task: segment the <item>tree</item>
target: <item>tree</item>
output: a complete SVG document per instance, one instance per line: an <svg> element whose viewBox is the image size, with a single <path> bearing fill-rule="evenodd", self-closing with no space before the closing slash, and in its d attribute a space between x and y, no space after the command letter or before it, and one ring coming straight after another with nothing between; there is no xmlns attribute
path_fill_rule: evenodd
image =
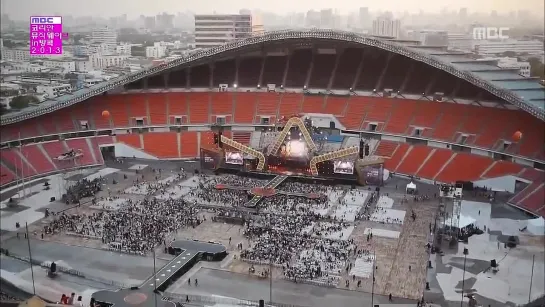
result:
<svg viewBox="0 0 545 307"><path fill-rule="evenodd" d="M11 108L16 109L22 109L28 107L29 105L30 104L39 102L39 99L37 97L30 95L26 95L22 96L18 96L13 98L9 104Z"/></svg>

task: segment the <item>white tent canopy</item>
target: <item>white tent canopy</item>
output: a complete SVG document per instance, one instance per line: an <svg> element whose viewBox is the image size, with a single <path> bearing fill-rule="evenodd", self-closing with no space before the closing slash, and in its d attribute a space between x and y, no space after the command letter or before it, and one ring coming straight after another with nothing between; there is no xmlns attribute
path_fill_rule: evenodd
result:
<svg viewBox="0 0 545 307"><path fill-rule="evenodd" d="M540 218L532 219L528 220L527 228L528 232L529 232L535 235L545 235L545 219L542 217L538 217Z"/></svg>
<svg viewBox="0 0 545 307"><path fill-rule="evenodd" d="M407 193L409 191L416 191L416 183L415 185L412 181L406 185L406 189Z"/></svg>

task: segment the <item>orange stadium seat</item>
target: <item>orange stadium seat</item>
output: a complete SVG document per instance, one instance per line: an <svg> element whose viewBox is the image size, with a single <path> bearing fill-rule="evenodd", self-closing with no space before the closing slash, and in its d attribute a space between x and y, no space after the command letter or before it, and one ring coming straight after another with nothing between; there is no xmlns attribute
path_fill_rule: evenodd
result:
<svg viewBox="0 0 545 307"><path fill-rule="evenodd" d="M92 137L87 139L89 139L90 146L96 160L95 162L98 164L104 164L104 161L97 137Z"/></svg>
<svg viewBox="0 0 545 307"><path fill-rule="evenodd" d="M235 107L234 122L238 124L253 123L255 116L258 95L254 93L236 93L235 99L236 101Z"/></svg>
<svg viewBox="0 0 545 307"><path fill-rule="evenodd" d="M258 93L258 103L256 113L257 116L277 116L278 112L279 103L282 95L275 93Z"/></svg>
<svg viewBox="0 0 545 307"><path fill-rule="evenodd" d="M290 116L295 114L299 114L301 110L303 98L302 94L285 93L281 95L279 110L279 116Z"/></svg>
<svg viewBox="0 0 545 307"><path fill-rule="evenodd" d="M302 112L305 113L325 113L323 112L324 106L324 101L325 97L321 95L317 96L315 95L305 95L303 96L304 98L302 108Z"/></svg>
<svg viewBox="0 0 545 307"><path fill-rule="evenodd" d="M399 147L399 143L390 141L381 140L379 143L375 152L375 155L387 158L390 158L397 149Z"/></svg>
<svg viewBox="0 0 545 307"><path fill-rule="evenodd" d="M493 160L487 157L469 154L460 152L452 159L438 175L436 179L441 182L452 183L456 181L471 181L479 179L483 173L493 162Z"/></svg>
<svg viewBox="0 0 545 307"><path fill-rule="evenodd" d="M502 176L511 175L515 175L519 173L523 168L521 165L509 162L503 161L494 161L494 162L490 168L486 171L482 177L485 178L492 178Z"/></svg>
<svg viewBox="0 0 545 307"><path fill-rule="evenodd" d="M46 142L41 144L43 148L48 155L51 160L55 165L58 170L64 169L73 168L78 166L74 160L60 161L57 160L57 157L61 156L62 154L66 153L70 150L63 141L54 141L50 142Z"/></svg>
<svg viewBox="0 0 545 307"><path fill-rule="evenodd" d="M180 140L181 152L181 157L184 158L190 158L197 157L199 153L198 142L198 132L192 131L186 131L188 132L183 132L182 131Z"/></svg>
<svg viewBox="0 0 545 307"><path fill-rule="evenodd" d="M59 119L59 113L55 112L46 120L45 120L40 117L38 117L39 127L42 131L41 130L40 135L51 135L58 134L59 132L57 128L57 122ZM66 118L67 116L70 120L70 114L64 114L60 115L64 117L63 120L64 121L68 120ZM63 109L62 109L58 111L63 111ZM73 127L72 130L74 130Z"/></svg>
<svg viewBox="0 0 545 307"><path fill-rule="evenodd" d="M206 145L214 147L216 146L214 143L214 132L212 131L204 131L200 132L200 146L202 147ZM226 135L225 135L226 137L228 136Z"/></svg>
<svg viewBox="0 0 545 307"><path fill-rule="evenodd" d="M172 117L177 116L187 116L189 113L189 105L187 100L188 98L186 93L177 92L177 93L167 93L168 101L168 113L170 117L170 125L175 123Z"/></svg>
<svg viewBox="0 0 545 307"><path fill-rule="evenodd" d="M17 177L11 170L6 167L5 167L2 165L0 165L0 174L2 174L0 177L0 185L2 186L6 184L10 183L16 180L18 178Z"/></svg>
<svg viewBox="0 0 545 307"><path fill-rule="evenodd" d="M442 114L439 119L432 133L431 138L446 141L453 141L455 135L458 129L466 119L466 115L468 111L467 106L451 103L441 103Z"/></svg>
<svg viewBox="0 0 545 307"><path fill-rule="evenodd" d="M373 104L367 113L365 117L365 122L380 122L384 123L388 118L391 112L394 101L393 99L379 98L375 98L370 101L373 101ZM367 128L365 124L363 129Z"/></svg>
<svg viewBox="0 0 545 307"><path fill-rule="evenodd" d="M75 122L72 117L73 110L76 109L73 107L68 107L56 111L52 113L54 119L50 121L55 123L47 128L43 125L44 130L49 130L53 132L46 132L46 134L53 134L59 132L70 132L80 130L78 126L75 125ZM84 103L80 103L75 106L86 104ZM84 120L88 120L88 113L86 119Z"/></svg>
<svg viewBox="0 0 545 307"><path fill-rule="evenodd" d="M478 135L483 129L490 120L491 114L491 108L485 108L473 106L465 106L466 112L465 110L466 118L457 130L460 132L468 134Z"/></svg>
<svg viewBox="0 0 545 307"><path fill-rule="evenodd" d="M43 174L55 171L57 167L49 159L45 152L42 148L40 144L32 144L34 145L23 146L21 149L22 154L24 155L37 172L39 174Z"/></svg>
<svg viewBox="0 0 545 307"><path fill-rule="evenodd" d="M370 100L364 97L350 97L346 110L346 114L339 119L344 126L348 129L355 130L359 130L362 124L363 124L363 120L367 111L372 107Z"/></svg>
<svg viewBox="0 0 545 307"><path fill-rule="evenodd" d="M525 188L520 192L510 199L509 202L518 206L521 206L520 202L540 187L543 182L541 181L538 181L531 183Z"/></svg>
<svg viewBox="0 0 545 307"><path fill-rule="evenodd" d="M0 157L3 163L9 164L19 177L24 177L24 178L33 176L38 174L37 173L32 166L27 163L21 156L18 151L20 150L13 147L13 149L4 149L0 151ZM28 161L27 157L24 158Z"/></svg>
<svg viewBox="0 0 545 307"><path fill-rule="evenodd" d="M415 110L417 109L417 103L412 100L395 100L393 108L389 119L385 125L384 131L396 134L402 134L406 133L413 118Z"/></svg>
<svg viewBox="0 0 545 307"><path fill-rule="evenodd" d="M337 116L342 116L347 104L347 102L349 98L347 97L327 96L326 98L326 102L325 106L324 113L329 114L331 114Z"/></svg>
<svg viewBox="0 0 545 307"><path fill-rule="evenodd" d="M188 93L189 107L189 119L190 123L194 124L199 123L209 123L209 118L210 112L209 108L210 102L210 97L209 93Z"/></svg>
<svg viewBox="0 0 545 307"><path fill-rule="evenodd" d="M541 183L539 186L529 193L517 203L520 207L536 213L545 206L545 183Z"/></svg>
<svg viewBox="0 0 545 307"><path fill-rule="evenodd" d="M233 113L233 100L234 98L232 93L222 92L218 93L211 93L212 98L211 113L213 115L229 115Z"/></svg>
<svg viewBox="0 0 545 307"><path fill-rule="evenodd" d="M68 149L72 150L77 150L79 149L83 151L83 156L76 161L78 165L93 165L98 164L98 163L93 156L96 152L91 152L91 148L87 142L88 138L79 138L75 139L70 139L66 140L66 143L68 147Z"/></svg>
<svg viewBox="0 0 545 307"><path fill-rule="evenodd" d="M149 133L143 134L144 141L143 148L146 152L156 157L161 158L178 158L179 156L178 148L179 148L177 133L175 132L163 132L159 133Z"/></svg>
<svg viewBox="0 0 545 307"><path fill-rule="evenodd" d="M140 134L120 134L116 136L118 142L124 143L137 149L141 149L143 147L141 143L141 141Z"/></svg>
<svg viewBox="0 0 545 307"><path fill-rule="evenodd" d="M419 177L428 179L433 180L441 169L449 160L452 157L453 153L451 150L443 149L436 148L434 152L430 158L424 163L416 175Z"/></svg>
<svg viewBox="0 0 545 307"><path fill-rule="evenodd" d="M113 122L114 127L118 128L123 127L129 127L128 99L127 96L129 95L113 95L108 98L108 102L106 110L110 112L111 119Z"/></svg>
<svg viewBox="0 0 545 307"><path fill-rule="evenodd" d="M245 145L250 145L251 138L252 134L251 132L235 131L233 131L232 138L235 141Z"/></svg>
<svg viewBox="0 0 545 307"><path fill-rule="evenodd" d="M512 120L513 112L508 110L491 109L487 116L486 125L482 131L478 135L475 141L475 145L486 148L492 148L501 139L506 138L507 131L512 131L513 134L516 130L516 125ZM480 120L483 121L482 117Z"/></svg>
<svg viewBox="0 0 545 307"><path fill-rule="evenodd" d="M128 94L126 98L127 105L129 110L129 113L131 118L129 126L136 126L136 122L133 118L144 118L144 123L147 124L148 122L148 96L145 94L135 94L137 95Z"/></svg>
<svg viewBox="0 0 545 307"><path fill-rule="evenodd" d="M430 129L424 129L422 136L424 137L430 137L432 134L433 128L435 128L439 121L442 109L443 102L427 101L420 101L417 105L412 122L409 124L412 126L426 128Z"/></svg>
<svg viewBox="0 0 545 307"><path fill-rule="evenodd" d="M95 144L100 145L108 145L113 144L115 143L112 136L98 136L94 138Z"/></svg>
<svg viewBox="0 0 545 307"><path fill-rule="evenodd" d="M417 173L418 170L422 164L431 153L433 150L433 148L425 146L412 146L412 148L405 157L395 171L399 173L412 175Z"/></svg>
<svg viewBox="0 0 545 307"><path fill-rule="evenodd" d="M385 168L389 170L394 171L398 166L400 162L403 158L409 149L410 145L406 143L401 143L398 148L394 151L390 159L387 159L384 164Z"/></svg>
<svg viewBox="0 0 545 307"><path fill-rule="evenodd" d="M35 118L26 121L3 126L2 126L0 130L0 134L2 142L10 140L17 140L21 138L27 138L37 136L41 134L38 129L39 118Z"/></svg>
<svg viewBox="0 0 545 307"><path fill-rule="evenodd" d="M517 111L516 112L511 120L515 122L515 131L507 131L507 141L512 141L512 135L517 131L522 132L523 137L519 143L514 148L514 150L508 150L508 152L516 153L528 157L545 160L545 149L544 145L545 135L545 124L540 120L525 112Z"/></svg>
<svg viewBox="0 0 545 307"><path fill-rule="evenodd" d="M148 102L150 118L152 125L167 125L167 95L159 93L150 93L148 96Z"/></svg>
<svg viewBox="0 0 545 307"><path fill-rule="evenodd" d="M545 181L545 172L543 171L531 168L526 168L520 172L518 175L520 177L527 180L533 181Z"/></svg>
<svg viewBox="0 0 545 307"><path fill-rule="evenodd" d="M91 110L91 114L93 115L93 121L95 129L109 128L111 127L110 122L110 118L102 116L102 112L106 110L109 111L109 102L112 96L100 96L96 96L87 101Z"/></svg>
<svg viewBox="0 0 545 307"><path fill-rule="evenodd" d="M88 124L88 128L91 129L94 127L91 114L91 108L88 102L82 102L72 106L68 108L71 115L72 124L76 130L80 130L84 129L80 126L81 121L86 121ZM59 128L64 129L63 127L70 127L69 122L63 122Z"/></svg>

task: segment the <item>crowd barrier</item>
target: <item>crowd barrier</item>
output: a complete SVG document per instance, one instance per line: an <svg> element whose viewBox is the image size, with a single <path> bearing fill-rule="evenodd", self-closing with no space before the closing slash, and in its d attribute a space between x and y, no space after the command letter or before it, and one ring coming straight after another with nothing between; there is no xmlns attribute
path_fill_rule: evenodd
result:
<svg viewBox="0 0 545 307"><path fill-rule="evenodd" d="M103 238L96 236L88 235L75 233L73 232L66 232L67 235L78 237L88 238L89 239L100 240Z"/></svg>
<svg viewBox="0 0 545 307"><path fill-rule="evenodd" d="M190 303L195 303L207 305L210 304L220 304L242 306L259 306L259 301L238 299L234 298L210 296L180 294L176 293L164 292L163 295L163 299L170 301L183 303L187 302L188 299ZM265 306L272 307L304 307L299 305L276 303L265 302Z"/></svg>
<svg viewBox="0 0 545 307"><path fill-rule="evenodd" d="M272 265L273 267L282 268L282 265L280 264L273 263L271 264L270 261L257 260L253 260L244 258L241 258L241 260L250 264L258 265Z"/></svg>

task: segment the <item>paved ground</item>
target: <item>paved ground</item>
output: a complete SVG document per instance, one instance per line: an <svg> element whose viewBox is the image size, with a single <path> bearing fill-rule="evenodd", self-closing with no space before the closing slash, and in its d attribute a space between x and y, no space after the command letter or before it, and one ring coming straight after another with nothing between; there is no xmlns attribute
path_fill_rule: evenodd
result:
<svg viewBox="0 0 545 307"><path fill-rule="evenodd" d="M219 270L207 269L201 269L191 278L199 280L199 287L188 286L186 280L181 280L169 288L169 292L183 294L212 295L241 298L250 300L269 299L270 293L270 281L251 277L246 275ZM297 284L289 281L279 280L275 280L272 284L272 298L274 302L289 304L294 304L302 306L325 307L337 306L352 307L371 306L371 294L363 294L359 292L319 287L306 284ZM374 300L375 304L388 302L388 298L383 296L375 295ZM409 303L409 300L396 299L394 303Z"/></svg>
<svg viewBox="0 0 545 307"><path fill-rule="evenodd" d="M422 287L425 281L429 281L431 290L423 292L426 300L439 303L443 306L459 306L459 301L447 301L435 275L449 273L455 268L459 268L460 259L455 257L445 258L432 256L434 267L430 271L426 270L427 258L423 248L429 232L429 223L433 221L439 204L435 200L424 203L395 204L394 209L408 210L405 225L374 225L370 222L359 222L352 237L360 246L369 245L376 250L378 268L375 289L377 293L391 293L395 296L409 296ZM149 257L132 256L102 250L68 245L62 243L100 247L95 243L73 237L61 236L47 239L51 242L39 240L39 232L37 237L32 236L30 243L33 258L43 261L60 261L87 274L125 283L138 283L153 273L153 259ZM252 299L269 298L269 280L262 280L242 274L209 268L197 269L193 278L199 278L199 288L188 288L186 279L181 280L168 290L172 292L222 296ZM370 306L372 296L368 293L325 288L275 279L273 283L273 301L309 306ZM182 166L191 174L199 163L184 162L142 161L128 159L124 164L108 163L109 167L121 169L118 173L106 176L108 181L107 187L112 191L123 190L130 185L136 174L128 168L134 164L145 164L152 168L164 170L162 177L168 177L171 170L176 172ZM238 231L238 226L212 222L209 218L202 226L179 231L177 237L220 242L226 245L235 254L233 248L239 242L247 242ZM22 235L18 239L13 235L2 233L2 247L20 256L28 256L28 246ZM360 232L367 226L402 231L399 239L374 238L370 244ZM106 286L64 275L57 282L67 285L78 291L107 288ZM490 216L496 218L527 219L525 215L508 206L494 203ZM27 264L2 256L0 268L30 278ZM393 178L381 192L388 193L393 198L400 198L409 179ZM466 268L468 272L480 273L487 264L487 260L469 259ZM479 297L479 304L486 306L506 306L499 302ZM417 183L420 193L433 195L433 186ZM59 211L72 208L54 201L47 206L52 210ZM531 238L521 237L522 244L544 244ZM477 279L466 278L465 289L473 287ZM42 220L30 226L31 232L41 230ZM413 209L417 215L417 220L413 223L408 216ZM363 283L362 290L370 293L371 282ZM446 255L456 256L458 251L445 248ZM42 282L47 282L43 270L36 274ZM375 302L386 303L385 297L376 295ZM165 260L157 259L157 268L165 264ZM408 303L408 300L394 299L394 303ZM89 210L84 207L70 210L77 212ZM167 255L159 253L159 258L169 259ZM246 272L245 268L234 269L238 272ZM1 198L6 198L10 194L3 194ZM230 236L233 244L227 244ZM409 264L413 269L408 272ZM148 176L149 169L143 175ZM119 183L113 184L114 178Z"/></svg>

